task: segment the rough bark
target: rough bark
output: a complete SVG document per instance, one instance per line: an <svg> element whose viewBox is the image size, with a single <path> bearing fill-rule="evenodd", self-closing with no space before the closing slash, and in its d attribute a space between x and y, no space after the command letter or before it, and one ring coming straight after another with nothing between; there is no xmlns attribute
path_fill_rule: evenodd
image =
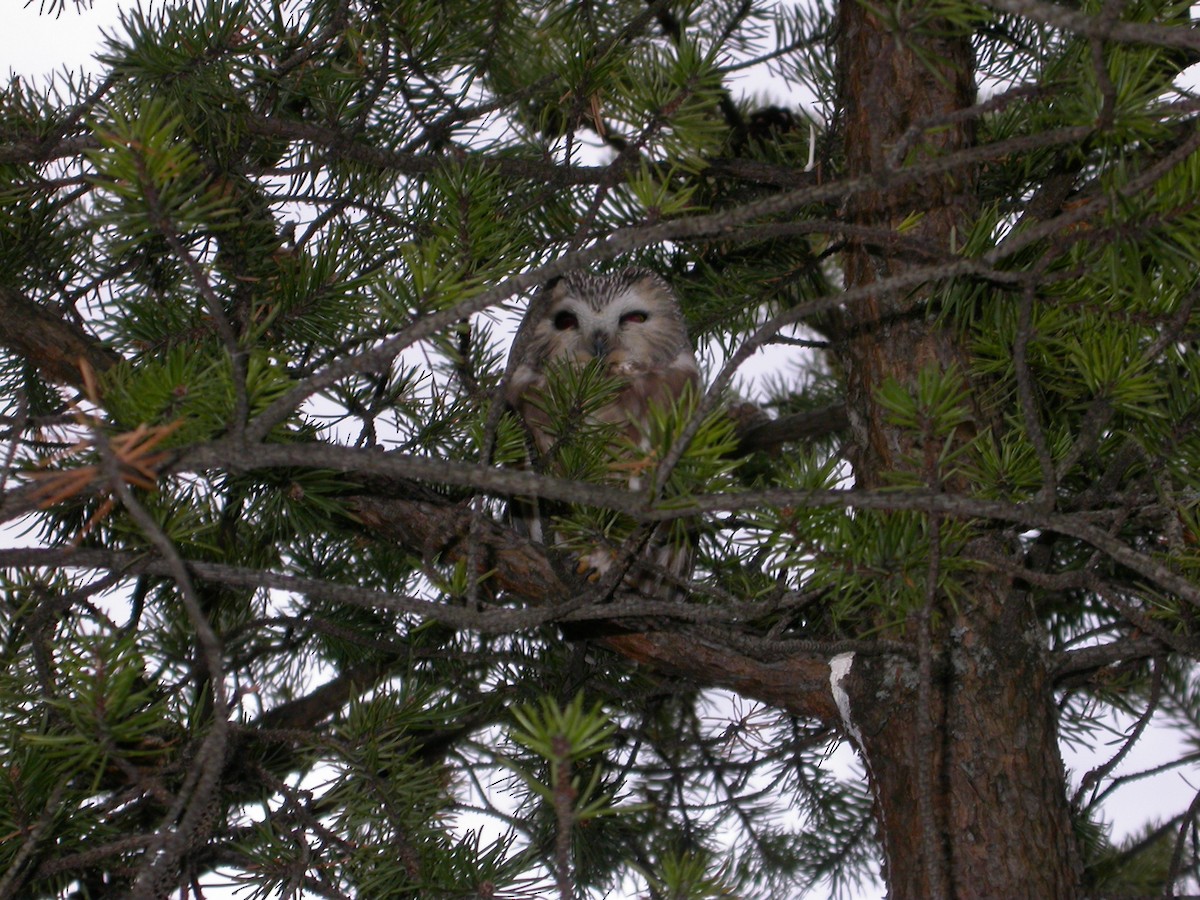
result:
<svg viewBox="0 0 1200 900"><path fill-rule="evenodd" d="M889 894L895 900L964 897L1076 897L1079 892L1079 870L1064 790L1065 778L1056 739L1045 642L1029 604L1008 580L984 571L968 584L971 600L953 605L937 595L894 634L918 649L918 665L899 657L843 658L834 671L846 729L862 752L875 792ZM898 166L968 148L973 138L968 122L951 114L974 103L973 66L969 37L925 14L918 6L896 7L898 21L882 22L867 3L843 0L839 52L846 157L849 177L873 176L880 189L854 198L844 211L849 223L879 231L893 229L917 212L923 217L905 236L919 239L933 253L950 253L972 214L974 172L964 168L915 188L888 179ZM911 388L924 368L968 373L967 350L954 331L939 326L926 288L904 295L873 296L843 323L842 363L848 382L848 413L854 440L853 464L860 487L886 487L899 471L929 475L916 435L892 425L876 394L889 379ZM846 253L847 288L863 288L917 264L894 246L852 238ZM976 408L974 424L962 427L957 441L992 423L989 410ZM932 475L929 487L961 491L965 483L941 483Z"/></svg>
<svg viewBox="0 0 1200 900"><path fill-rule="evenodd" d="M80 327L55 315L52 311L32 301L16 290L0 284L0 319L6 324L0 335L0 344L26 359L52 380L66 384L81 384L81 364L86 363L95 371L104 371L120 360L118 356L106 349Z"/></svg>
<svg viewBox="0 0 1200 900"><path fill-rule="evenodd" d="M898 657L856 658L842 681L845 725L862 754L870 774L885 857L884 866L890 898L1078 897L1080 873L1064 793L1065 778L1057 743L1042 633L1029 621L1028 606L1009 584L981 585L972 602L937 632L944 665L937 666L926 706L920 701L921 668Z"/></svg>

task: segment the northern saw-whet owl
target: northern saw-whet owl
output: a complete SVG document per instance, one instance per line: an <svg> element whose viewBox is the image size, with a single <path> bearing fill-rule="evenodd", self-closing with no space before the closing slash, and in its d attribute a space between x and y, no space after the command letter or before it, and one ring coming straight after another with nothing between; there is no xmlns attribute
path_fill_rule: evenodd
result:
<svg viewBox="0 0 1200 900"><path fill-rule="evenodd" d="M641 467L621 457L631 457L635 449L648 450L654 410L670 411L686 393L695 396L701 379L679 304L669 285L655 273L642 269L629 269L609 275L574 273L551 282L533 300L514 341L505 394L507 402L523 422L531 439L534 469L569 477L558 451L572 438L563 432L577 426L607 435L605 451L612 475L636 490L647 484ZM650 536L625 579L626 587L650 596L671 597L680 593L663 575L668 572L675 581L689 577L693 558L692 544L661 527ZM587 369L605 380L598 399L576 410L584 419L573 424L550 399L555 390L553 379L565 380ZM514 519L533 539L552 545L571 544L557 527L542 528L543 511L536 504L514 507ZM611 568L616 548L598 538L579 548L579 572L595 579Z"/></svg>

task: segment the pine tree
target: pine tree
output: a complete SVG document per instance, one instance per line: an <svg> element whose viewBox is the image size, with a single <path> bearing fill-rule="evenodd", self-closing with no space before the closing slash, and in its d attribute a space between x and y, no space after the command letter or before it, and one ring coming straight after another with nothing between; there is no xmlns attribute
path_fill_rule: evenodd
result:
<svg viewBox="0 0 1200 900"><path fill-rule="evenodd" d="M128 13L105 40L96 77L11 78L0 103L0 397L3 433L0 655L0 897L195 897L228 881L259 897L785 897L884 882L892 898L1154 896L1196 887L1200 794L1112 832L1103 801L1130 778L1120 763L1154 729L1172 728L1184 747L1170 769L1190 765L1200 733L1194 626L1200 599L1199 285L1200 101L1179 79L1200 49L1186 2L919 0L792 5L753 0L493 0L179 0ZM523 431L500 401L511 323L537 286L569 270L650 267L673 283L708 366L705 396L653 423L654 486L634 493L605 477L604 438L564 443L564 478L525 469ZM618 524L631 545L656 522L698 541L698 565L683 599L665 601L578 577L570 550L533 543L507 524L506 506L534 494L558 502L572 535ZM612 385L567 373L556 383L565 411L584 409ZM1104 765L1068 774L1062 745L1109 746ZM773 378L747 388L750 360L768 346L785 362ZM861 779L828 764L839 744L859 754ZM773 87L766 99L738 92L746 71Z"/></svg>

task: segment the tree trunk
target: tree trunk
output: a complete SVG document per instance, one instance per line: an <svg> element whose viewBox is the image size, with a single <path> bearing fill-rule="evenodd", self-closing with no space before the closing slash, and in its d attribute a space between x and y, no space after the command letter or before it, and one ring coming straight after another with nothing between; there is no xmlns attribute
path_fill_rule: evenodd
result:
<svg viewBox="0 0 1200 900"><path fill-rule="evenodd" d="M994 573L981 572L969 583L971 599L953 604L934 594L923 613L911 615L898 636L916 649L914 661L845 655L834 661L832 680L844 726L862 753L872 783L885 854L885 874L892 900L967 897L1076 897L1080 890L1080 873L1065 794L1065 779L1057 742L1044 636L1023 592ZM975 102L970 36L929 15L917 4L886 7L898 19L884 23L862 0L842 0L839 53L845 151L849 177L875 175L878 189L854 197L842 214L857 228L845 251L847 288L863 287L953 253L973 213L975 174L968 166L914 188L889 188L887 172L916 160L953 153L973 143L972 120L951 114ZM912 432L891 425L875 394L890 378L911 389L922 369L969 374L967 349L955 331L940 327L926 288L902 293L880 293L849 312L841 325L856 478L863 488L885 487L897 471L920 472L934 489L967 490L969 485L938 482L933 465L922 471L922 449ZM994 411L976 408L974 424L960 428L959 441L996 422ZM921 219L897 240L897 226L919 212Z"/></svg>
<svg viewBox="0 0 1200 900"><path fill-rule="evenodd" d="M1064 900L1078 896L1080 874L1066 801L1042 637L1027 603L1009 584L981 585L974 599L934 634L934 646L941 648L926 700L922 696L920 666L886 657L842 658L840 683L844 723L861 752L869 772L885 854L885 876L892 900L943 898L1043 897Z"/></svg>

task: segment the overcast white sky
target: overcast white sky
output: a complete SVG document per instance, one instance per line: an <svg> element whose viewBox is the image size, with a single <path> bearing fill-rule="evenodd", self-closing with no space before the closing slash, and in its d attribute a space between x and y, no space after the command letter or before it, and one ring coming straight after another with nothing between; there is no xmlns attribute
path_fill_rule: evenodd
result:
<svg viewBox="0 0 1200 900"><path fill-rule="evenodd" d="M0 71L11 71L24 76L34 76L67 66L77 71L83 65L94 70L96 64L89 58L95 53L100 41L100 28L112 30L118 18L118 7L132 8L134 4L126 2L119 4L117 0L94 0L93 8L79 13L71 0L65 0L66 8L58 17L39 13L39 5L43 0L0 0L3 7L3 26L0 30ZM58 0L44 0L47 9Z"/></svg>
<svg viewBox="0 0 1200 900"><path fill-rule="evenodd" d="M94 0L91 9L78 12L72 0L65 0L66 8L57 16L39 13L39 2L49 8L58 0L0 0L3 15L0 30L0 77L15 73L32 80L67 66L75 71L85 68L95 71L97 67L92 57L101 44L101 28L111 32L117 29L119 8L135 9L136 3L125 0ZM1185 808L1200 785L1200 768L1193 766L1150 780L1137 782L1116 792L1106 808L1118 824L1117 835L1123 834L1129 826L1135 827L1149 817L1165 818ZM1177 756L1180 742L1173 734L1159 730L1141 742L1118 769L1118 774L1139 771ZM1114 734L1112 745L1099 747L1098 752L1081 755L1068 752L1068 766L1076 772L1076 779L1097 763L1106 760L1119 747L1121 734ZM11 539L10 535L0 534L0 543Z"/></svg>

